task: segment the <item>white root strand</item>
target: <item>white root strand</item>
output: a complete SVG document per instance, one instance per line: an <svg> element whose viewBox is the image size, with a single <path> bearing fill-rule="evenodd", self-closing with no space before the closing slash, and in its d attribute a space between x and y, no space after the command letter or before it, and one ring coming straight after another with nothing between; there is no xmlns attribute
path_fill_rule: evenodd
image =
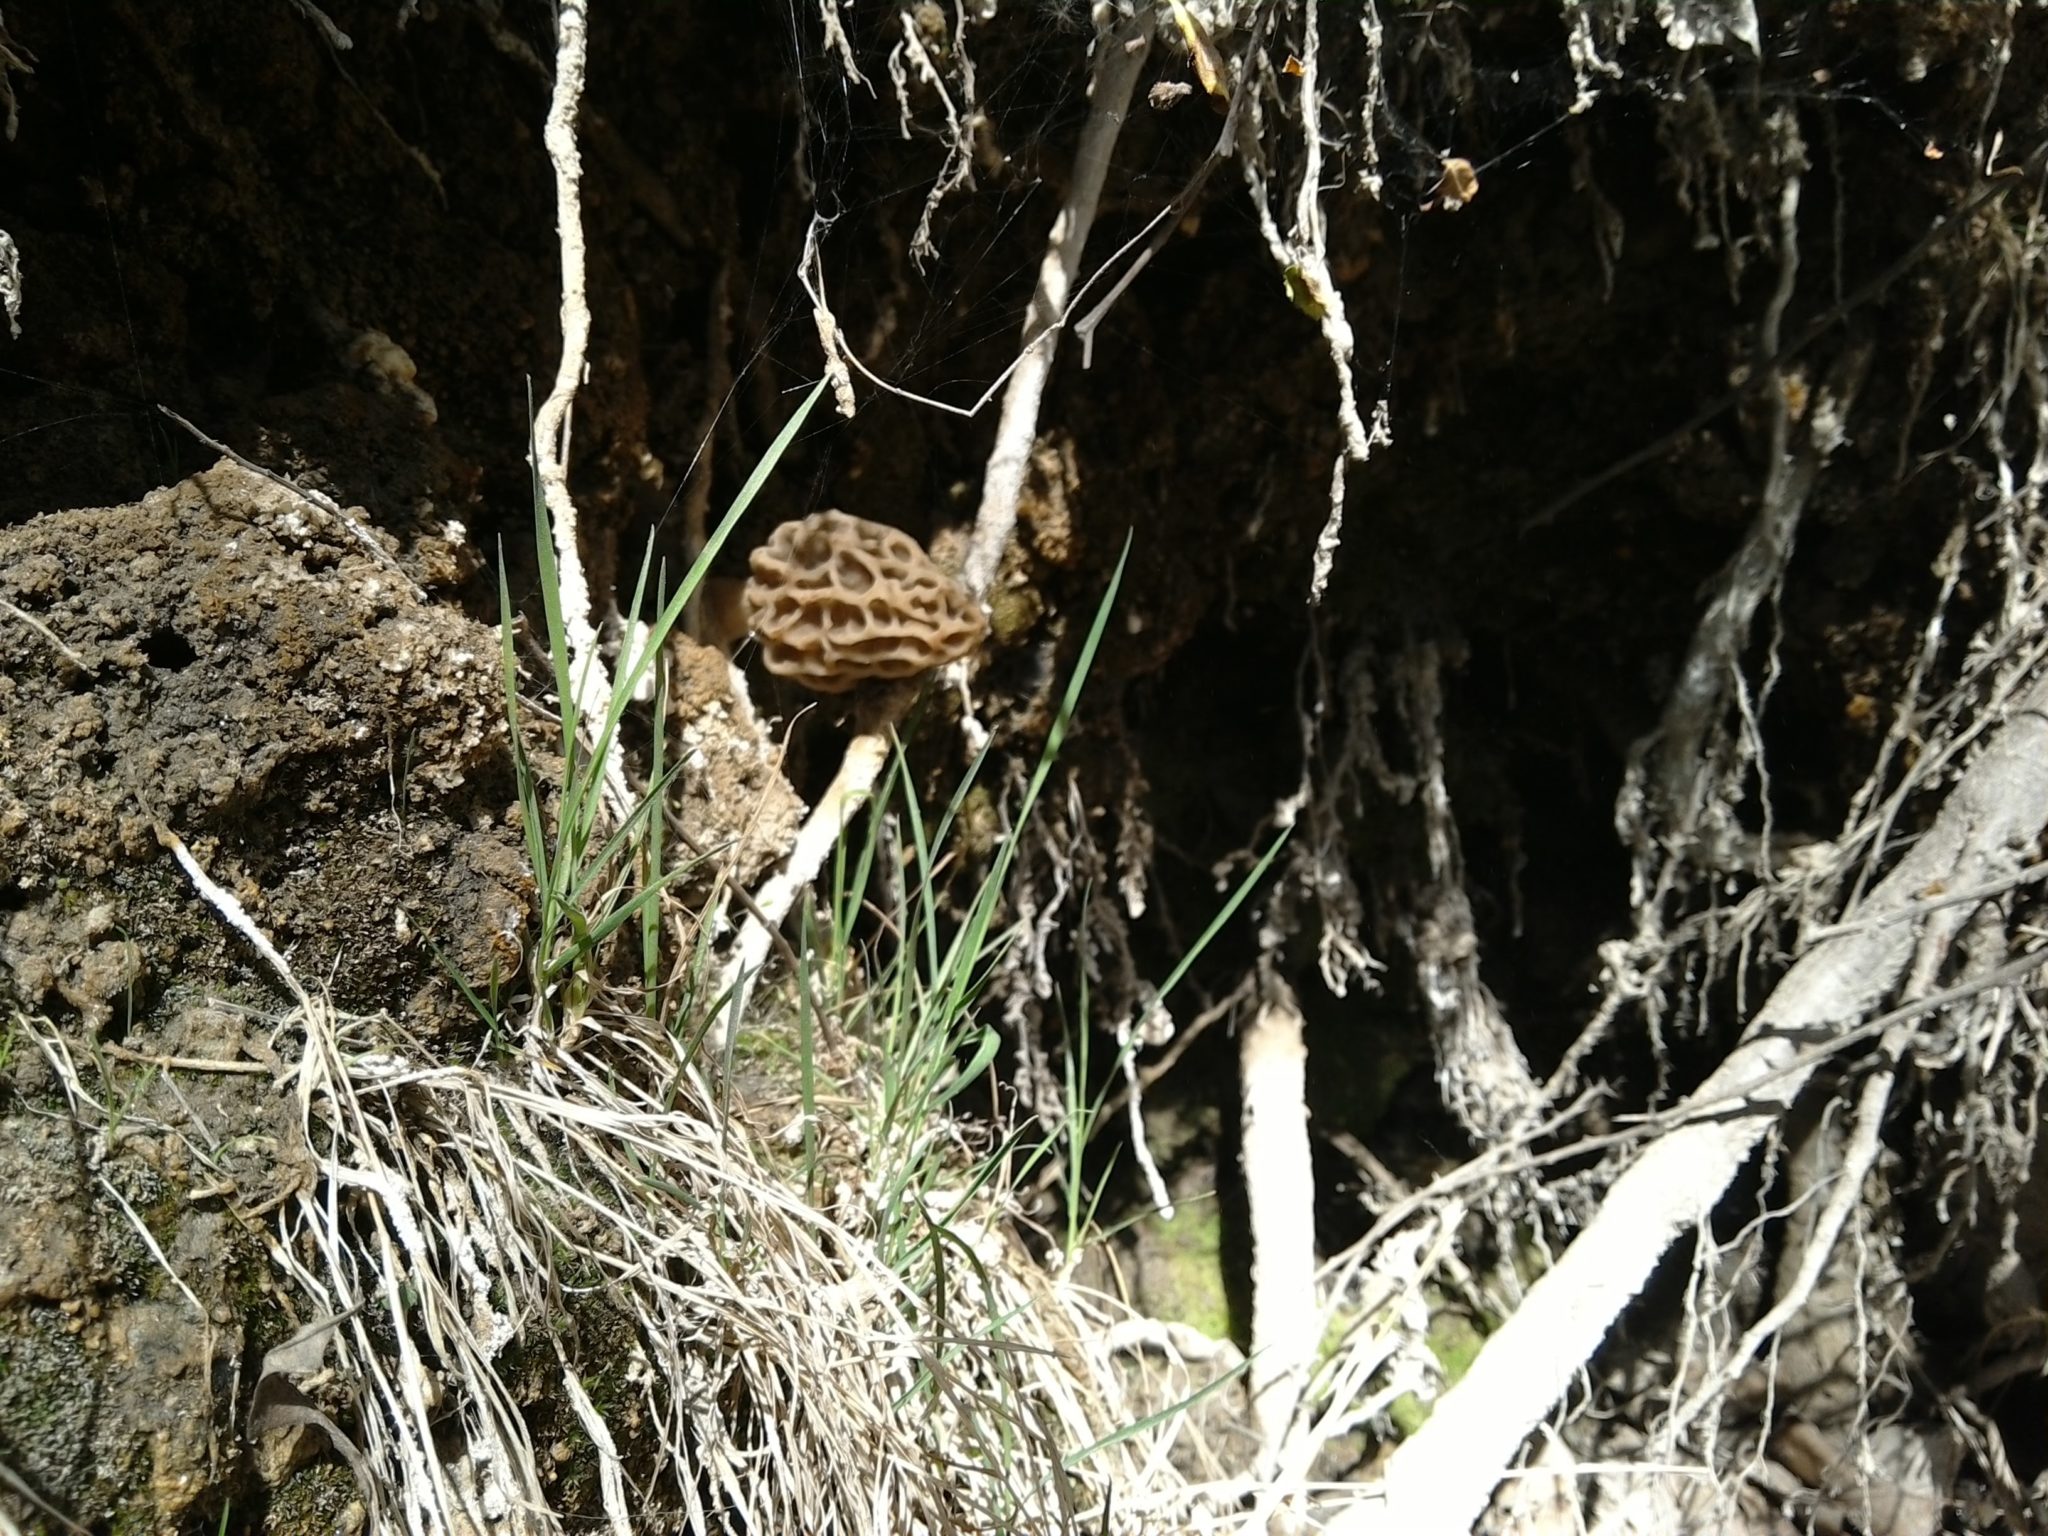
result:
<svg viewBox="0 0 2048 1536"><path fill-rule="evenodd" d="M586 722L604 715L613 690L592 617L592 596L580 549L577 511L568 487L574 399L586 368L591 321L586 294L586 251L580 200L582 165L576 126L585 79L588 49L587 0L561 0L558 10L555 82L542 138L554 170L562 277L560 316L562 351L554 383L535 416L533 450L536 472L551 524L574 698L562 702ZM620 749L615 742L603 767L614 812L623 817L630 805Z"/></svg>

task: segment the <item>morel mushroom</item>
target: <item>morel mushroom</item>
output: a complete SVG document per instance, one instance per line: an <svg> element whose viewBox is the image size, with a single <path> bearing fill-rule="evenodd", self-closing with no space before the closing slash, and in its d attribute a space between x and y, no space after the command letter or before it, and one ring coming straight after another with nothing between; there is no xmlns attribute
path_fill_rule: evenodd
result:
<svg viewBox="0 0 2048 1536"><path fill-rule="evenodd" d="M898 530L833 510L779 525L751 556L745 603L768 670L822 694L843 693L866 681L903 679L963 657L980 643L987 623L978 604L959 582L939 567L912 538Z"/></svg>

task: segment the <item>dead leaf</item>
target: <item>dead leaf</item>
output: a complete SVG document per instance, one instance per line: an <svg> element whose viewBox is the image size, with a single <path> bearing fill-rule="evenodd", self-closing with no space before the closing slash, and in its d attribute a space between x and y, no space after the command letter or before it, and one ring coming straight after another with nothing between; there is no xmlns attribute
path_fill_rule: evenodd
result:
<svg viewBox="0 0 2048 1536"><path fill-rule="evenodd" d="M1479 176L1470 161L1461 157L1444 157L1441 163L1441 175L1432 195L1446 211L1456 211L1472 201L1479 188Z"/></svg>
<svg viewBox="0 0 2048 1536"><path fill-rule="evenodd" d="M1183 0L1168 0L1176 23L1189 49L1199 79L1205 91L1218 101L1227 101L1229 92L1227 64L1202 25L1188 10Z"/></svg>
<svg viewBox="0 0 2048 1536"><path fill-rule="evenodd" d="M1150 87L1147 98L1150 106L1156 110L1168 110L1192 94L1194 87L1186 82L1176 81L1161 81Z"/></svg>
<svg viewBox="0 0 2048 1536"><path fill-rule="evenodd" d="M1283 272L1283 282L1290 302L1302 312L1312 318L1320 320L1329 315L1331 307L1328 294L1316 276L1297 262L1287 266Z"/></svg>
<svg viewBox="0 0 2048 1536"><path fill-rule="evenodd" d="M266 1352L251 1402L245 1438L254 1443L258 1437L297 1427L318 1429L351 1468L368 1509L374 1514L380 1505L376 1487L366 1455L291 1378L316 1374L322 1369L331 1331L360 1308L308 1325L288 1339Z"/></svg>

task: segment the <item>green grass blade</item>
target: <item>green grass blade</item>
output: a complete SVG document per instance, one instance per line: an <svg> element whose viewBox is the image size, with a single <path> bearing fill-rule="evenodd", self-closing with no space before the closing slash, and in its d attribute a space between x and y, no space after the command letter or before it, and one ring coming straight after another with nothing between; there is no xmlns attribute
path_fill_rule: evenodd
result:
<svg viewBox="0 0 2048 1536"><path fill-rule="evenodd" d="M1192 945L1188 948L1157 990L1157 1002L1162 1003L1196 962L1209 944L1233 916L1262 879L1293 831L1290 825L1282 829L1273 842L1218 910ZM1143 1024L1142 1017L1134 1023Z"/></svg>
<svg viewBox="0 0 2048 1536"><path fill-rule="evenodd" d="M1247 1359L1180 1400L1117 1430L1089 1445L1062 1458L1063 1468L1072 1470L1097 1453L1114 1447L1188 1411L1232 1382L1249 1367Z"/></svg>
<svg viewBox="0 0 2048 1536"><path fill-rule="evenodd" d="M808 393L748 477L725 514L707 538L705 546L688 569L678 590L671 596L652 625L649 644L619 681L619 690L629 697L645 670L648 652L665 641L735 527L796 437L828 382L821 379Z"/></svg>

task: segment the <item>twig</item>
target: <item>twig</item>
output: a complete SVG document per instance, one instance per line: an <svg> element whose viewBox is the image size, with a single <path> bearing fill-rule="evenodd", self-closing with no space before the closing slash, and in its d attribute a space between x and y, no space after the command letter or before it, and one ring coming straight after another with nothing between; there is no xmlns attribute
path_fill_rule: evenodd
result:
<svg viewBox="0 0 2048 1536"><path fill-rule="evenodd" d="M1202 191L1213 171L1227 159L1237 138L1238 125L1249 87L1246 71L1239 74L1215 146L1166 207L1115 254L1076 292L1075 300L1126 252L1149 235L1149 242L1095 306L1071 327L1082 348L1082 368L1090 368L1095 333L1119 299L1178 229L1185 214ZM1270 11L1265 7L1258 8L1245 51L1247 59L1260 54Z"/></svg>
<svg viewBox="0 0 2048 1536"><path fill-rule="evenodd" d="M1854 922L1813 928L1803 932L1804 942L1815 943L1880 925L1917 920L1926 914L1960 905L1976 905L2005 892L2048 879L2048 862L2042 862L1998 880L1916 901L1894 912L1858 919Z"/></svg>
<svg viewBox="0 0 2048 1536"><path fill-rule="evenodd" d="M1095 218L1110 158L1132 101L1135 84L1149 50L1153 7L1146 2L1118 25L1097 30L1089 115L1078 145L1066 200L1052 227L1023 330L1024 352L1004 394L995 439L985 468L983 491L965 563L965 582L979 598L989 591L1015 527L1018 505L1036 434L1040 406L1057 348L1058 333L1080 270L1083 250Z"/></svg>
<svg viewBox="0 0 2048 1536"><path fill-rule="evenodd" d="M151 1054L133 1050L116 1042L101 1042L93 1048L116 1060L168 1070L247 1075L270 1075L276 1071L276 1067L259 1062Z"/></svg>

